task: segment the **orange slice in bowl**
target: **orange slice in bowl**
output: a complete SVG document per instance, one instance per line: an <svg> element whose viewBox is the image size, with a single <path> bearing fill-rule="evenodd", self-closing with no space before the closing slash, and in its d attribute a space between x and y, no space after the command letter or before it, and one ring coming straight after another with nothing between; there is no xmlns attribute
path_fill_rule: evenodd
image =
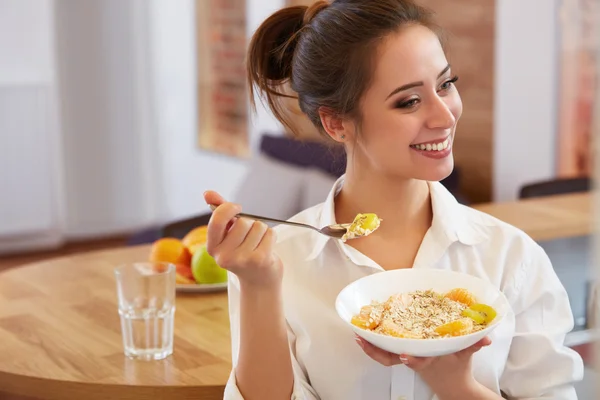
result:
<svg viewBox="0 0 600 400"><path fill-rule="evenodd" d="M464 304L470 306L476 303L476 299L467 289L461 288L451 289L448 293L444 294L448 299L456 301Z"/></svg>
<svg viewBox="0 0 600 400"><path fill-rule="evenodd" d="M400 326L392 321L385 319L381 324L381 329L384 334L395 337L400 338L415 339L419 339L420 337L405 329Z"/></svg>
<svg viewBox="0 0 600 400"><path fill-rule="evenodd" d="M356 326L363 329L368 329L368 330L376 328L380 321L375 321L371 315L372 306L368 305L362 307L359 314L352 317L351 323Z"/></svg>
<svg viewBox="0 0 600 400"><path fill-rule="evenodd" d="M439 335L444 336L460 336L468 334L473 331L473 321L469 318L460 318L462 319L455 320L437 327L435 330Z"/></svg>

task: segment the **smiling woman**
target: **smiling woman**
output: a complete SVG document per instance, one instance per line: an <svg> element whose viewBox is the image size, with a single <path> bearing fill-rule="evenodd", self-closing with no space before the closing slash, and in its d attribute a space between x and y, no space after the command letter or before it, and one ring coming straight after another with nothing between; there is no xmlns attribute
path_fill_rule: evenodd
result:
<svg viewBox="0 0 600 400"><path fill-rule="evenodd" d="M464 106L456 86L457 76L450 66L431 13L410 0L337 0L281 9L264 21L251 39L247 65L249 82L266 100L275 116L293 131L285 109L285 84L297 93L300 109L324 137L344 147L347 156L346 173L335 183L325 201L298 214L292 220L318 226L351 222L357 214L374 213L382 222L372 234L345 242L287 226L269 228L262 223L236 218L243 206L230 203L214 192L205 193L206 203L217 205L208 227L208 251L231 273L228 290L232 336L233 369L226 390L226 399L343 399L347 400L396 398L427 399L499 399L502 391L512 398L576 398L572 383L582 378L582 362L577 353L564 347L565 334L573 328L573 318L566 293L543 250L521 231L490 216L459 204L440 183L454 168L453 145ZM425 268L458 271L481 278L506 295L512 311L487 338L450 355L421 358L387 352L362 339L354 340L350 329L335 316L334 302L341 289L368 275L403 268Z"/></svg>

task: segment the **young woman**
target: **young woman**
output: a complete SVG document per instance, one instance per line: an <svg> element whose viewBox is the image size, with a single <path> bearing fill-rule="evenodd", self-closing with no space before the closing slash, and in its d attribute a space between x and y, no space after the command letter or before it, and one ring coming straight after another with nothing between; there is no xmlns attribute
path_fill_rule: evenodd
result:
<svg viewBox="0 0 600 400"><path fill-rule="evenodd" d="M436 28L429 13L409 0L337 0L330 4L321 0L310 7L289 7L276 12L260 26L251 41L247 66L251 83L263 93L275 115L285 124L278 89L287 81L298 95L300 108L320 131L347 149L347 173L337 182L324 202L297 215L294 220L318 226L351 221L359 212L374 212L385 221L373 235L343 243L307 230L285 226L272 229L259 222L235 218L242 206L227 202L213 191L205 194L206 203L218 205L209 223L208 248L219 264L230 271L229 297L234 367L224 395L228 399L266 400L271 399L335 400L384 399L499 399L502 393L513 399L576 399L573 382L582 379L583 367L581 357L562 343L574 324L567 295L543 250L524 233L492 217L463 206L439 183L453 168L452 147L462 109L455 76L447 60ZM513 311L488 338L457 354L433 358L417 358L385 352L357 338L335 312L334 301L342 287L366 275L397 268L432 268L462 271L491 281L507 295Z"/></svg>

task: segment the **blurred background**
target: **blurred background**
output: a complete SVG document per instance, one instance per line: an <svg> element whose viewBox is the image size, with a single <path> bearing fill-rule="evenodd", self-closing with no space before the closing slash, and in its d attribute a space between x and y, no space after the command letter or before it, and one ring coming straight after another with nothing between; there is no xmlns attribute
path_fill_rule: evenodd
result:
<svg viewBox="0 0 600 400"><path fill-rule="evenodd" d="M302 137L293 139L260 104L255 115L249 108L243 65L247 40L263 19L283 5L311 3L299 0L0 0L0 249L0 270L39 259L100 248L148 243L160 236L165 225L207 214L202 194L208 188L244 205L246 211L284 218L323 200L343 168L343 155L322 141L291 100L290 111L302 127ZM593 132L599 133L598 73L600 56L598 0L421 0L437 12L439 23L448 31L448 57L460 79L458 86L465 106L455 142L456 171L443 183L465 204L493 210L512 224L530 213L518 207L524 200L573 193L592 193L595 143ZM591 322L597 318L591 238L592 204L589 196L579 208L587 225L540 239L569 291L578 330L589 334L574 338L572 344L590 357L588 345L593 342ZM555 218L551 211L541 216L545 223ZM538 223L539 231L555 229Z"/></svg>

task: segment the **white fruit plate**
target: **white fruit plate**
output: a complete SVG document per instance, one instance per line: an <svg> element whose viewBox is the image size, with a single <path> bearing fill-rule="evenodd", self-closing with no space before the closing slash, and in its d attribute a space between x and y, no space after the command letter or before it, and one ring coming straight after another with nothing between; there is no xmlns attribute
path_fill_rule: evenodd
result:
<svg viewBox="0 0 600 400"><path fill-rule="evenodd" d="M203 293L223 291L227 291L227 282L221 282L223 283L207 284L176 284L176 292L187 293Z"/></svg>

